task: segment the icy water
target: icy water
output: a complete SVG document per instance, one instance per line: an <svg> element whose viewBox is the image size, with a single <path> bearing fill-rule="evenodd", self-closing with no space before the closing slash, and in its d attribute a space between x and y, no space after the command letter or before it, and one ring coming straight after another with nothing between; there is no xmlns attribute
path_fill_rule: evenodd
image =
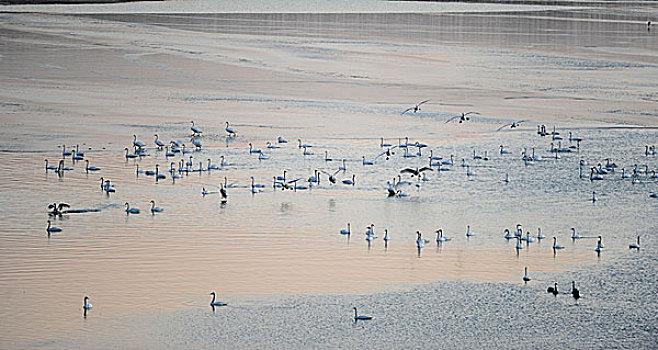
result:
<svg viewBox="0 0 658 350"><path fill-rule="evenodd" d="M4 218L0 227L0 348L209 348L372 347L383 348L470 348L483 345L496 348L555 346L578 348L656 348L656 233L658 200L648 194L658 191L657 156L645 155L645 145L656 145L657 39L642 20L648 10L538 11L514 19L510 14L383 15L99 14L91 15L1 14L2 71L0 151L0 201ZM430 153L455 161L446 171L427 171L427 179L399 187L408 196L387 198L386 186L403 168L428 166ZM181 140L190 146L190 119L202 130L202 150L168 158L153 146L154 133L163 141ZM285 191L273 188L274 175L305 181L316 169L334 173L345 158L346 170L335 173L339 183L330 184L325 174L311 190ZM44 159L56 164L64 146L78 146L98 172L85 173L85 161L64 161L75 169L61 175L44 169ZM195 169L223 156L230 164L217 170L185 173L172 182L168 165L192 157ZM568 133L583 139L579 147L553 157L550 136L537 136L536 124L557 125L563 147L573 146ZM520 224L535 237L539 226L548 239L515 249L516 241L503 239L503 230ZM619 167L600 182L578 176L581 160L585 171L611 157ZM399 146L387 160L379 137L392 144L418 141L428 145L419 157L406 157ZM95 211L48 217L46 206L55 201ZM132 146L133 134L147 144L149 156L126 161L123 148ZM583 296L577 303L568 295L545 294L555 280L565 293L574 279ZM228 201L222 204L217 193L201 196L202 187L214 191L227 177ZM444 123L453 115L472 110L482 112L465 123ZM168 178L158 181L135 168L153 170L157 163ZM208 306L212 290L230 305L213 310ZM100 189L100 176L111 180L117 192L107 195ZM525 164L520 152L533 150L544 159ZM353 307L376 319L353 324ZM400 115L401 111L428 97L420 112ZM434 240L438 227L453 239L438 246ZM635 182L622 178L621 167L631 174L636 163L640 171ZM527 118L520 128L496 131L502 124ZM378 238L367 244L365 227L374 223ZM89 295L94 308L83 318L82 297ZM264 161L248 151L250 142L270 157ZM64 231L47 235L45 229L48 218ZM304 156L296 139L312 145L313 155ZM264 186L259 194L250 193L251 176ZM124 202L141 209L139 215L125 215ZM236 137L226 138L224 121L239 131ZM431 241L418 251L415 231ZM643 246L638 252L627 247L640 234ZM149 200L164 208L163 213L149 214ZM526 265L533 280L526 285L520 280ZM594 251L599 234L606 246L600 255ZM551 250L553 235L566 249ZM570 240L572 226L585 238ZM351 236L338 234L350 222ZM268 140L283 148L266 149ZM467 177L462 158L474 174ZM476 235L466 239L467 224ZM383 243L384 228L392 239ZM276 144L279 135L290 143ZM510 154L498 153L501 143ZM363 166L362 156L375 164ZM343 185L354 175L355 185Z"/></svg>

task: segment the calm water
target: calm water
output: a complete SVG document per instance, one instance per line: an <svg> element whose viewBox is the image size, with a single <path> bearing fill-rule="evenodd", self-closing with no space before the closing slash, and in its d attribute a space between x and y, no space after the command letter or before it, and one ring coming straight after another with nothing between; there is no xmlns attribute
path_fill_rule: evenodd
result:
<svg viewBox="0 0 658 350"><path fill-rule="evenodd" d="M447 16L432 20L430 15L348 17L301 15L207 15L187 16L140 15L81 17L3 14L3 85L0 141L0 201L5 219L0 224L0 346L5 347L105 348L218 347L436 347L439 337L444 347L468 347L484 342L499 349L537 347L548 343L568 347L622 347L630 338L634 348L655 348L656 265L655 238L658 201L648 195L658 190L658 181L641 173L638 184L621 179L621 170L594 183L578 177L578 161L585 160L587 169L611 156L619 167L658 169L658 158L644 154L644 145L656 145L656 38L638 27L640 17L632 13L606 26L600 19L550 35L570 14L539 20L530 15L514 29L539 27L532 35L517 37L507 16ZM198 161L226 159L232 164L217 171L185 174L175 181L136 174L135 168L168 170L171 160L149 145L149 157L126 161L123 155L134 134L150 145L156 132L162 141L189 140L190 118L203 130L203 150L190 153ZM409 197L386 198L386 185L402 168L426 166L430 148L436 156L456 156L450 171L428 173L429 180L404 188ZM272 178L287 170L287 177L306 179L316 169L335 171L340 159L346 159L347 171L336 174L339 180L356 177L355 186L323 182L311 190L292 192L272 189ZM63 145L79 144L99 172L86 174L83 162L65 162L76 169L61 176L44 170L44 158L56 163ZM549 138L536 135L536 124L557 125L568 146L568 130L584 139L579 150L552 160ZM502 233L520 223L534 235L538 227L567 247L554 255L550 240L531 244L518 253ZM379 157L381 136L394 145L404 136L430 145L419 158ZM66 202L76 209L101 210L52 218L63 232L46 237L47 203ZM544 289L556 279L565 292L571 279L577 281L583 296L577 306L568 295L549 296ZM456 81L458 88L430 102L416 115L398 115L414 101L432 95ZM281 149L267 150L268 161L247 153L249 141L260 149L280 135L291 141ZM201 196L201 188L213 189L225 179L234 185L224 206L216 194ZM467 124L444 124L453 114L470 109L484 112ZM597 257L595 239L569 240L571 226L587 237L603 236L606 251ZM232 305L214 312L207 306L212 289ZM532 148L546 160L525 166L519 152ZM351 306L376 317L372 322L353 325ZM111 179L118 191L107 197L98 186L100 176ZM362 232L373 222L380 237L368 246ZM495 131L502 123L531 118L520 129ZM81 299L88 294L95 306L86 319L82 317ZM454 240L437 247L433 240L438 227ZM432 241L419 253L415 245L416 229ZM223 128L226 119L238 130L238 137L227 140ZM312 144L315 155L303 157L297 139ZM250 177L265 185L261 194L249 193ZM643 237L641 252L626 249L638 234ZM521 284L522 267L529 266L533 283ZM128 217L123 210L126 201L143 212ZM151 198L166 211L147 215ZM337 234L349 222L353 225L351 238ZM609 128L610 120L641 127ZM582 41L597 47L593 59L589 57ZM472 178L459 166L463 157L471 166ZM392 238L386 247L381 239L385 227ZM491 157L488 161L472 159L473 151ZM361 157L376 161L374 166L362 166ZM553 50L565 44L568 52L557 55ZM466 240L467 224L477 235ZM502 143L511 154L497 154ZM596 191L599 201L591 203L591 191ZM336 161L324 161L324 150ZM439 75L424 74L432 66Z"/></svg>

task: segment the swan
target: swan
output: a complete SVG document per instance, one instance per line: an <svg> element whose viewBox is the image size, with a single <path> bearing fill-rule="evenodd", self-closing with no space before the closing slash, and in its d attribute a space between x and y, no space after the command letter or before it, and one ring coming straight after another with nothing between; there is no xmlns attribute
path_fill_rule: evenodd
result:
<svg viewBox="0 0 658 350"><path fill-rule="evenodd" d="M658 192L651 192L649 195L650 198L658 198Z"/></svg>
<svg viewBox="0 0 658 350"><path fill-rule="evenodd" d="M125 153L125 158L127 159L131 159L139 157L137 155L133 153L129 153L129 149L126 147L125 149L124 147Z"/></svg>
<svg viewBox="0 0 658 350"><path fill-rule="evenodd" d="M407 108L400 114L403 115L407 112L412 111L416 114L419 110L420 112L420 106L425 103L429 102L429 100L425 100L418 103L414 106Z"/></svg>
<svg viewBox="0 0 658 350"><path fill-rule="evenodd" d="M591 200L592 202L596 202L597 201L596 192L594 191L593 190Z"/></svg>
<svg viewBox="0 0 658 350"><path fill-rule="evenodd" d="M133 142L133 146L137 147L138 148L142 148L147 145L146 144L142 142L137 140L137 137L134 133L133 135L134 139Z"/></svg>
<svg viewBox="0 0 658 350"><path fill-rule="evenodd" d="M64 166L64 160L60 160L58 163L57 169L56 172L61 173L64 171L70 171L74 170L74 168L66 166Z"/></svg>
<svg viewBox="0 0 658 350"><path fill-rule="evenodd" d="M522 242L521 244L522 238L520 237L514 237L517 238L517 243L515 247L517 250L522 249L523 249L523 247Z"/></svg>
<svg viewBox="0 0 658 350"><path fill-rule="evenodd" d="M166 145L160 140L159 139L158 134L154 134L155 139L154 142L158 148L162 149Z"/></svg>
<svg viewBox="0 0 658 350"><path fill-rule="evenodd" d="M442 161L441 164L444 165L453 166L454 164L454 157L451 153L450 158L450 160Z"/></svg>
<svg viewBox="0 0 658 350"><path fill-rule="evenodd" d="M227 120L226 122L226 126L225 130L227 133L229 137L235 137L237 134L235 130L229 126L229 122Z"/></svg>
<svg viewBox="0 0 658 350"><path fill-rule="evenodd" d="M522 278L524 282L527 282L531 281L531 277L528 274L528 267L525 267L524 270L524 274Z"/></svg>
<svg viewBox="0 0 658 350"><path fill-rule="evenodd" d="M637 243L634 242L629 244L629 249L640 249L640 236L637 236Z"/></svg>
<svg viewBox="0 0 658 350"><path fill-rule="evenodd" d="M254 183L254 177L252 176L250 177L251 181L251 193L253 194L261 192L260 188L258 187L264 187L264 185L259 184L257 184L261 186L256 186L258 185Z"/></svg>
<svg viewBox="0 0 658 350"><path fill-rule="evenodd" d="M622 168L622 173L621 178L624 179L630 178L630 175L629 174L625 172L625 168Z"/></svg>
<svg viewBox="0 0 658 350"><path fill-rule="evenodd" d="M422 236L420 232L421 231L417 231L417 237L416 244L419 249L424 247L425 240L421 238L423 237Z"/></svg>
<svg viewBox="0 0 658 350"><path fill-rule="evenodd" d="M62 156L65 157L70 156L72 155L72 151L66 151L66 146L64 145L62 145Z"/></svg>
<svg viewBox="0 0 658 350"><path fill-rule="evenodd" d="M252 145L252 143L247 144L249 145L249 154L253 154L262 153L260 149L254 149Z"/></svg>
<svg viewBox="0 0 658 350"><path fill-rule="evenodd" d="M385 229L385 236L383 238L384 241L386 242L390 240L390 236L389 238L387 229Z"/></svg>
<svg viewBox="0 0 658 350"><path fill-rule="evenodd" d="M451 240L451 238L449 237L443 236L443 231L442 229L438 229L437 231L436 229L437 236L436 240L438 244L439 243Z"/></svg>
<svg viewBox="0 0 658 350"><path fill-rule="evenodd" d="M93 171L97 171L101 170L100 168L93 166L89 166L89 160L85 160L86 164L85 170L87 171L85 172Z"/></svg>
<svg viewBox="0 0 658 350"><path fill-rule="evenodd" d="M554 284L554 287L548 287L547 289L547 293L550 293L556 296L559 294L558 287L557 288L558 283L556 281Z"/></svg>
<svg viewBox="0 0 658 350"><path fill-rule="evenodd" d="M467 164L466 169L466 175L469 177L474 175L474 174L471 170L470 172L470 168Z"/></svg>
<svg viewBox="0 0 658 350"><path fill-rule="evenodd" d="M362 156L362 163L364 166L369 165L374 165L374 162L370 161L367 161L365 158L365 156Z"/></svg>
<svg viewBox="0 0 658 350"><path fill-rule="evenodd" d="M125 210L126 214L139 214L140 212L141 211L137 208L130 208L129 203L127 202L125 202L126 209Z"/></svg>
<svg viewBox="0 0 658 350"><path fill-rule="evenodd" d="M328 157L328 152L329 151L325 150L325 157L324 159L326 162L333 161L333 159Z"/></svg>
<svg viewBox="0 0 658 350"><path fill-rule="evenodd" d="M509 154L509 151L505 150L503 145L500 145L499 148L499 154L503 155L505 154Z"/></svg>
<svg viewBox="0 0 658 350"><path fill-rule="evenodd" d="M85 296L83 300L83 309L85 310L89 310L94 306L88 302L89 298L88 296Z"/></svg>
<svg viewBox="0 0 658 350"><path fill-rule="evenodd" d="M467 162L466 162L464 158L462 160L461 167L467 167L469 166Z"/></svg>
<svg viewBox="0 0 658 350"><path fill-rule="evenodd" d="M470 227L470 225L467 225L466 237L469 237L475 235L475 233L471 232Z"/></svg>
<svg viewBox="0 0 658 350"><path fill-rule="evenodd" d="M541 240L546 238L546 236L542 234L541 228L538 228L538 232L537 237L538 240Z"/></svg>
<svg viewBox="0 0 658 350"><path fill-rule="evenodd" d="M575 281L572 281L572 289L571 293L573 297L576 301L580 298L580 294L579 290L575 287Z"/></svg>
<svg viewBox="0 0 658 350"><path fill-rule="evenodd" d="M159 207L155 205L155 201L151 199L150 204L151 202L151 206L150 210L152 214L163 212L163 208Z"/></svg>
<svg viewBox="0 0 658 350"><path fill-rule="evenodd" d="M303 155L305 156L314 155L313 151L307 150L307 146L305 146L301 148L303 148Z"/></svg>
<svg viewBox="0 0 658 350"><path fill-rule="evenodd" d="M342 181L343 184L350 185L354 186L355 184L355 175L354 173L351 179L347 179L343 180Z"/></svg>
<svg viewBox="0 0 658 350"><path fill-rule="evenodd" d="M48 234L52 233L53 232L61 232L62 230L61 228L53 226L51 226L51 222L49 219L47 222L47 226L46 230Z"/></svg>
<svg viewBox="0 0 658 350"><path fill-rule="evenodd" d="M176 156L174 155L176 154L172 151L170 151L168 146L165 146L165 157L167 158ZM173 150L173 147L172 148Z"/></svg>
<svg viewBox="0 0 658 350"><path fill-rule="evenodd" d="M343 165L339 166L338 170L346 171L346 160L344 159L342 159L342 164Z"/></svg>
<svg viewBox="0 0 658 350"><path fill-rule="evenodd" d="M303 144L301 139L297 139L298 143L298 148L309 148L313 147L312 145L308 144Z"/></svg>
<svg viewBox="0 0 658 350"><path fill-rule="evenodd" d="M514 232L514 236L517 237L522 237L523 232L522 231L522 224L517 224L516 227L516 231Z"/></svg>
<svg viewBox="0 0 658 350"><path fill-rule="evenodd" d="M362 320L372 320L373 317L366 315L358 315L357 308L355 307L353 307L354 311L354 319L355 321Z"/></svg>
<svg viewBox="0 0 658 350"><path fill-rule="evenodd" d="M196 138L192 138L191 141L193 145L194 145L196 150L200 150L202 148L202 144L201 141Z"/></svg>
<svg viewBox="0 0 658 350"><path fill-rule="evenodd" d="M348 221L347 226L347 228L346 229L342 229L340 230L340 234L345 235L349 235L351 233L350 228L350 224Z"/></svg>
<svg viewBox="0 0 658 350"><path fill-rule="evenodd" d="M572 231L572 233L571 238L574 240L579 239L582 237L576 232L575 228L572 227L571 229Z"/></svg>
<svg viewBox="0 0 658 350"><path fill-rule="evenodd" d="M271 143L273 142L268 141L267 143L266 141L267 148L270 149L276 149L281 148L280 146L273 144Z"/></svg>
<svg viewBox="0 0 658 350"><path fill-rule="evenodd" d="M277 142L280 143L288 143L288 141L284 138L280 136L277 138Z"/></svg>
<svg viewBox="0 0 658 350"><path fill-rule="evenodd" d="M473 150L473 158L474 160L478 160L482 159L482 156L478 155L477 155L475 150Z"/></svg>
<svg viewBox="0 0 658 350"><path fill-rule="evenodd" d="M530 237L530 233L528 230L526 233L526 237L525 241L529 243L530 243L534 242L534 238Z"/></svg>
<svg viewBox="0 0 658 350"><path fill-rule="evenodd" d="M216 164L212 164L212 163L210 158L207 159L208 164L207 166L207 170L218 170L219 168Z"/></svg>
<svg viewBox="0 0 658 350"><path fill-rule="evenodd" d="M191 121L191 125L192 124L190 128L193 132L193 135L197 135L202 133L202 129L201 131L197 126L196 128L194 121Z"/></svg>
<svg viewBox="0 0 658 350"><path fill-rule="evenodd" d="M596 246L595 251L599 253L600 253L604 247L604 245L602 243L602 236L598 236L597 248Z"/></svg>
<svg viewBox="0 0 658 350"><path fill-rule="evenodd" d="M48 159L45 159L45 168L46 172L49 170L55 170L59 169L57 167L53 165L49 165L48 163Z"/></svg>
<svg viewBox="0 0 658 350"><path fill-rule="evenodd" d="M391 147L392 145L388 143L386 143L385 144L384 139L382 136L380 139L380 147L382 148Z"/></svg>
<svg viewBox="0 0 658 350"><path fill-rule="evenodd" d="M506 175L504 179L502 181L506 183L509 183L510 181L509 175L507 172Z"/></svg>
<svg viewBox="0 0 658 350"><path fill-rule="evenodd" d="M565 248L561 245L557 244L557 238L555 237L553 237L553 241L554 240L552 248L555 250L562 249L563 249Z"/></svg>
<svg viewBox="0 0 658 350"><path fill-rule="evenodd" d="M515 238L515 236L511 234L509 229L506 228L504 231L505 234L504 237L505 238L509 240L510 239Z"/></svg>
<svg viewBox="0 0 658 350"><path fill-rule="evenodd" d="M269 158L269 156L265 154L261 153L260 153L258 157L259 160L268 160Z"/></svg>
<svg viewBox="0 0 658 350"><path fill-rule="evenodd" d="M216 294L214 291L209 294L212 295L212 299L210 303L210 306L225 306L229 305L225 302L221 302L223 301L216 300Z"/></svg>

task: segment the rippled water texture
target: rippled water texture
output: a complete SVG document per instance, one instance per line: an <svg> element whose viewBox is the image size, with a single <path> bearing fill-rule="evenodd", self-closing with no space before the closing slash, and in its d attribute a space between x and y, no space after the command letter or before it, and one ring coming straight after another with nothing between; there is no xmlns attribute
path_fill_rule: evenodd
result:
<svg viewBox="0 0 658 350"><path fill-rule="evenodd" d="M492 12L487 4L477 14L441 13L430 4L422 13L220 14L202 13L0 14L0 120L0 207L0 348L246 348L336 347L415 348L471 348L484 345L494 348L655 348L657 199L648 195L658 191L658 157L645 154L645 145L658 145L657 31L647 31L646 18L658 12L650 6L549 10L523 5L523 12ZM427 179L399 186L406 196L387 198L386 186L403 168L427 166L431 154L455 161L446 171L427 171ZM152 145L156 133L162 141L179 140L190 146L191 120L202 130L202 149L168 158ZM63 147L78 147L99 172L84 172L85 162L66 159L63 176L44 169L44 159L56 165ZM330 184L325 173L311 189L292 191L273 188L273 177L283 175L303 186L316 169L336 175L337 184ZM503 239L503 230L520 224L535 237L539 226L548 239L515 249L516 241ZM174 182L168 170L171 164L193 159L193 168L206 167L208 158L219 170L184 173ZM612 157L618 168L600 181L588 181L590 168ZM544 293L555 280L565 293L574 279L583 296L577 303L567 294L555 296ZM149 156L126 160L124 147L131 147L134 135L147 144ZM47 204L62 201L83 212L48 217ZM427 144L419 157L404 157L404 137ZM561 132L562 141L536 134L538 123ZM468 111L481 112L465 123L445 123L451 116ZM230 305L213 311L208 305L213 289ZM202 196L202 188L213 192L225 181L230 185L226 204L216 192ZM157 164L167 178L158 181L136 169L154 170ZM376 319L354 324L352 306ZM107 195L100 188L100 177L111 180L117 192ZM423 99L431 99L416 113L399 113ZM453 240L437 245L434 240L438 227ZM83 318L83 296L90 295L94 308ZM377 239L365 241L365 228L374 222ZM523 150L543 159L525 164L520 155ZM264 161L249 152L249 142L269 157ZM416 230L429 240L421 250L416 249ZM387 160L379 137L395 146ZM639 234L643 238L641 251L627 249ZM225 120L238 131L236 137L225 137ZM126 215L124 202L142 210L139 215ZM48 218L63 232L45 234ZM259 193L250 193L250 178L264 186ZM297 140L311 145L312 155L303 155ZM638 179L622 178L622 167L630 175L637 164ZM526 285L520 280L526 265L533 280ZM604 252L596 255L597 236L603 236ZM150 215L151 199L165 211ZM553 235L566 249L551 250ZM551 143L572 152L550 153ZM521 127L496 129L522 119ZM585 238L571 240L571 227ZM351 236L338 234L350 222ZM582 137L579 148L568 137ZM391 239L386 245L382 239L386 228ZM467 224L476 235L466 239ZM354 175L355 185L341 183ZM266 142L282 146L268 150ZM278 135L290 142L277 144ZM219 167L221 157L231 164ZM501 144L510 154L499 154Z"/></svg>

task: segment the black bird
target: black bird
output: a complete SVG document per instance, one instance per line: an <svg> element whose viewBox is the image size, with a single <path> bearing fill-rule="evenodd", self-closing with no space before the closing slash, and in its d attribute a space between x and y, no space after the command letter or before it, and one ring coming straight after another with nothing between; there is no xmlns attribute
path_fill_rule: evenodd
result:
<svg viewBox="0 0 658 350"><path fill-rule="evenodd" d="M424 171L428 171L426 170L433 171L433 169L429 167L423 167L421 168L406 168L401 170L400 173L410 173L412 177L415 176L420 176L420 174Z"/></svg>
<svg viewBox="0 0 658 350"><path fill-rule="evenodd" d="M520 126L520 124L527 121L528 120L521 120L513 122L504 125L498 128L497 131L499 131L509 126L512 129Z"/></svg>
<svg viewBox="0 0 658 350"><path fill-rule="evenodd" d="M66 203L62 203L56 204L58 203L48 204L48 209L52 209L52 210L49 214L54 216L63 214L63 208L70 208L70 205Z"/></svg>
<svg viewBox="0 0 658 350"><path fill-rule="evenodd" d="M419 111L420 111L420 106L425 103L428 102L429 102L429 100L425 100L420 102L419 103L412 107L408 108L401 113L401 115L405 114L407 112L412 111L415 113Z"/></svg>
<svg viewBox="0 0 658 350"><path fill-rule="evenodd" d="M572 291L571 293L573 297L576 301L580 298L580 294L578 289L575 286L575 281L572 281Z"/></svg>
<svg viewBox="0 0 658 350"><path fill-rule="evenodd" d="M548 287L547 292L547 293L551 293L556 296L559 294L558 288L557 287L558 283L556 281L554 284L554 287Z"/></svg>

